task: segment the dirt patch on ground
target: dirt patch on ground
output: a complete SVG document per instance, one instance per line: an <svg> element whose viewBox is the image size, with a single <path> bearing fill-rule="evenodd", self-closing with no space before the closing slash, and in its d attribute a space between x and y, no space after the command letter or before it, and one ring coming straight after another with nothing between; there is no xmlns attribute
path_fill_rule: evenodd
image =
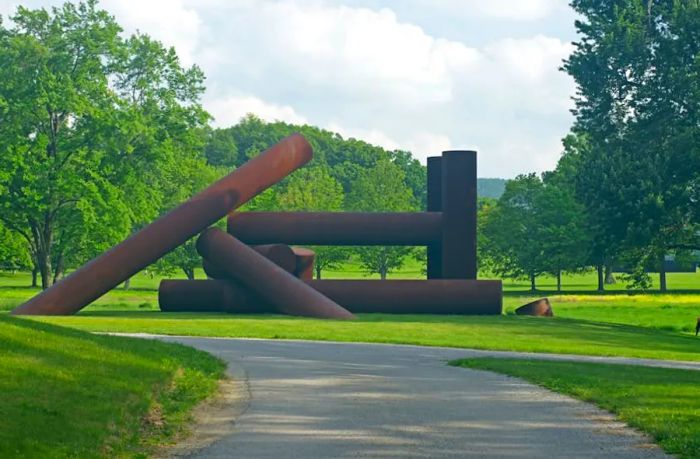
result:
<svg viewBox="0 0 700 459"><path fill-rule="evenodd" d="M189 430L187 435L175 444L162 447L153 457L159 458L186 458L207 447L224 437L232 435L235 429L236 420L247 410L250 403L250 391L245 371L229 368L229 375L219 383L217 395L199 405L193 412L194 424Z"/></svg>

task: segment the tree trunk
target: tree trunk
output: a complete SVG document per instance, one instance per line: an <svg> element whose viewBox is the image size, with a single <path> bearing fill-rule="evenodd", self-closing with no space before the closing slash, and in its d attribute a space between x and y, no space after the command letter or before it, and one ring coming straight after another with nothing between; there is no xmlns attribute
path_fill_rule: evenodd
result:
<svg viewBox="0 0 700 459"><path fill-rule="evenodd" d="M130 284L131 278L128 278L124 281L123 286L123 290L129 290L130 286Z"/></svg>
<svg viewBox="0 0 700 459"><path fill-rule="evenodd" d="M39 272L36 266L32 270L32 282L31 287L34 288L38 287L38 274Z"/></svg>
<svg viewBox="0 0 700 459"><path fill-rule="evenodd" d="M530 274L531 290L533 292L537 291L536 290L536 277L534 273L532 274Z"/></svg>
<svg viewBox="0 0 700 459"><path fill-rule="evenodd" d="M387 269L385 268L381 268L380 271L380 279L382 280L386 280L387 276Z"/></svg>
<svg viewBox="0 0 700 459"><path fill-rule="evenodd" d="M46 212L44 216L43 222L31 222L31 230L34 243L36 258L36 264L41 277L42 289L44 290L50 287L52 279L51 274L51 254L53 238L52 228L53 224L52 218L50 213Z"/></svg>
<svg viewBox="0 0 700 459"><path fill-rule="evenodd" d="M598 288L597 287L598 292L602 292L605 290L604 287L604 266L602 265L597 265Z"/></svg>
<svg viewBox="0 0 700 459"><path fill-rule="evenodd" d="M561 270L558 270L557 273L557 292L561 292L562 288L561 275Z"/></svg>
<svg viewBox="0 0 700 459"><path fill-rule="evenodd" d="M38 255L39 272L41 277L42 290L48 289L51 285L51 270L50 259L49 255L42 251Z"/></svg>
<svg viewBox="0 0 700 459"><path fill-rule="evenodd" d="M54 275L52 284L53 283L54 284L60 280L63 275L64 267L64 258L62 254L60 254L56 263Z"/></svg>
<svg viewBox="0 0 700 459"><path fill-rule="evenodd" d="M660 291L663 292L667 292L667 281L666 277L665 258L665 254L662 253L660 263L659 273L660 287Z"/></svg>
<svg viewBox="0 0 700 459"><path fill-rule="evenodd" d="M608 285L616 284L616 280L614 276L612 264L608 262L605 266L605 276L604 283Z"/></svg>
<svg viewBox="0 0 700 459"><path fill-rule="evenodd" d="M315 269L316 275L316 279L321 279L321 275L322 269L320 265L318 264L316 264Z"/></svg>
<svg viewBox="0 0 700 459"><path fill-rule="evenodd" d="M186 267L188 268L183 268L183 270L189 280L193 280L195 279L195 275L194 268Z"/></svg>

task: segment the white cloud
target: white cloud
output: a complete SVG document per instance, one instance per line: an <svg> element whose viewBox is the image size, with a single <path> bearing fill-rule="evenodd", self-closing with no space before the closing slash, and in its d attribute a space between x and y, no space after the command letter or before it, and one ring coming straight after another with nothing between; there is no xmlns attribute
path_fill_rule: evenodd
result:
<svg viewBox="0 0 700 459"><path fill-rule="evenodd" d="M247 114L252 113L264 120L269 121L282 121L295 124L308 124L306 118L298 114L291 106L268 103L254 96L248 95L246 96L232 96L221 99L214 99L205 101L204 106L215 119L213 125L220 127L227 127L235 124Z"/></svg>
<svg viewBox="0 0 700 459"><path fill-rule="evenodd" d="M18 4L12 2L4 1L0 1L0 16L2 16L4 23L16 10Z"/></svg>
<svg viewBox="0 0 700 459"><path fill-rule="evenodd" d="M508 177L523 172L554 167L560 150L559 140L570 127L573 81L557 69L572 49L566 38L545 35L541 30L543 24L556 24L549 30L559 30L558 18L571 23L571 15L558 16L566 6L566 0L406 0L403 14L395 3L370 0L156 0L139 3L135 0L103 0L103 4L129 32L140 30L176 48L185 64L198 63L207 75L207 92L203 104L216 118L215 126L231 126L249 111L265 119L317 125L391 149L408 149L421 159L447 149L479 148L479 175ZM464 22L482 24L459 34L440 35L443 29L432 21L449 21L444 30L457 28ZM24 0L31 4L48 4L59 0ZM410 9L413 22L404 21ZM9 4L0 0L0 11Z"/></svg>
<svg viewBox="0 0 700 459"><path fill-rule="evenodd" d="M326 126L326 129L340 134L345 138L353 138L362 140L371 144L380 146L391 151L400 149L412 152L415 158L425 165L427 156L439 155L443 151L453 149L452 143L447 135L428 132L417 132L398 140L377 129L350 128L346 128L336 123L332 123Z"/></svg>
<svg viewBox="0 0 700 459"><path fill-rule="evenodd" d="M567 4L562 0L459 0L453 1L447 3L459 4L462 10L468 13L474 13L489 17L501 18L524 21L529 21L543 18L549 15L559 7Z"/></svg>
<svg viewBox="0 0 700 459"><path fill-rule="evenodd" d="M197 61L194 56L198 42L201 25L201 19L195 9L185 6L182 0L103 0L100 5L114 14L119 24L130 34L140 31L160 41L165 45L175 47L182 63L188 67Z"/></svg>

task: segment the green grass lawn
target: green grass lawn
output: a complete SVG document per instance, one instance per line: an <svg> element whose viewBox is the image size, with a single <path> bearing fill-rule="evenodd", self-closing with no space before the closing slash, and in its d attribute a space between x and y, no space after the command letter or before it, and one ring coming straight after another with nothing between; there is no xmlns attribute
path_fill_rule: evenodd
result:
<svg viewBox="0 0 700 459"><path fill-rule="evenodd" d="M300 339L360 342L395 343L502 350L563 353L700 361L700 339L687 335L626 325L599 323L559 318L554 319L513 316L453 316L361 314L357 321L337 321L290 317L277 315L243 316L207 313L163 313L156 311L96 311L92 310L74 316L52 317L32 317L36 320L93 331L142 332L177 335L233 337L251 337L277 339Z"/></svg>
<svg viewBox="0 0 700 459"><path fill-rule="evenodd" d="M223 376L224 364L208 354L184 346L153 341L91 334L40 322L0 315L0 453L0 457L142 457L153 452L158 445L170 442L185 432L193 406L216 391L217 380Z"/></svg>
<svg viewBox="0 0 700 459"><path fill-rule="evenodd" d="M476 369L492 371L517 377L547 388L597 405L617 415L622 421L646 433L658 443L667 453L687 458L696 458L700 456L700 372L696 371L640 367L635 366L573 362L560 362L529 360L480 358L455 361L453 365Z"/></svg>
<svg viewBox="0 0 700 459"><path fill-rule="evenodd" d="M403 343L505 350L627 356L665 359L700 360L700 340L691 335L700 312L700 294L577 294L549 295L557 317L553 320L517 317L510 314L518 306L540 296L528 293L506 292L504 304L507 315L503 317L445 316L405 316L370 314L361 315L359 321L348 323L276 316L238 316L218 314L183 314L158 312L157 287L159 280L141 274L133 278L131 290L115 289L75 316L46 318L41 320L91 331L142 332L180 335L277 338ZM0 278L0 309L9 310L35 294L37 290L23 287L29 279L24 275Z"/></svg>

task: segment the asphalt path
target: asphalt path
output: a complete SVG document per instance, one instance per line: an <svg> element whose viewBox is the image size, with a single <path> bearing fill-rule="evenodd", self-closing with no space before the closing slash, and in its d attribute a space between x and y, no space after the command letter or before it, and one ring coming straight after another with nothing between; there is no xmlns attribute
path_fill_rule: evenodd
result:
<svg viewBox="0 0 700 459"><path fill-rule="evenodd" d="M446 366L446 362L452 359L493 353L457 349L349 343L174 337L159 337L201 349L227 361L231 377L241 382L243 394L236 409L235 425L226 436L187 456L201 458L453 458L461 457L536 458L552 457L565 458L597 457L628 458L665 457L661 450L644 437L597 408L510 377L487 372Z"/></svg>

